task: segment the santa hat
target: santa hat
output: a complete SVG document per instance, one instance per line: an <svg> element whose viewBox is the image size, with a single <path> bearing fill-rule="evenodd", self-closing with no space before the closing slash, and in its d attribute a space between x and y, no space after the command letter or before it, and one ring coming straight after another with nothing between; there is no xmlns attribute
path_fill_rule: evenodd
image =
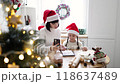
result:
<svg viewBox="0 0 120 84"><path fill-rule="evenodd" d="M45 23L54 21L59 19L59 18L55 11L53 10L45 10L43 15L43 19L44 23L42 24L43 25L38 27L39 30L45 26Z"/></svg>
<svg viewBox="0 0 120 84"><path fill-rule="evenodd" d="M44 13L43 17L44 23L53 21L58 20L58 16L54 10L45 10Z"/></svg>
<svg viewBox="0 0 120 84"><path fill-rule="evenodd" d="M79 31L75 23L73 23L68 26L66 28L68 32L69 33L70 33L74 34L78 36L79 35Z"/></svg>

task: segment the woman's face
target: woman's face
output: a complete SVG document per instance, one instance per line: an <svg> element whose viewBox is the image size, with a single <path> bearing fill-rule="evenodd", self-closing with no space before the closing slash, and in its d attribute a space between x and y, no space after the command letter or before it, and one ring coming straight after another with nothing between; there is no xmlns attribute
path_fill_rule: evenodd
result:
<svg viewBox="0 0 120 84"><path fill-rule="evenodd" d="M59 23L57 22L55 23L50 23L50 27L56 29L58 28Z"/></svg>
<svg viewBox="0 0 120 84"><path fill-rule="evenodd" d="M68 35L70 42L75 42L75 38L78 37L74 34L70 33Z"/></svg>

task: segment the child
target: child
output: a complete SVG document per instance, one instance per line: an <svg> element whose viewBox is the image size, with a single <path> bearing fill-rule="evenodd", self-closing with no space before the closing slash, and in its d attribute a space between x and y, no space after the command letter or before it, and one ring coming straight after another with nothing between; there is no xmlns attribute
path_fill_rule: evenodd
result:
<svg viewBox="0 0 120 84"><path fill-rule="evenodd" d="M82 43L78 40L79 31L75 23L73 23L66 27L67 31L68 29L68 36L67 40L63 42L63 46L64 46L68 49L82 49L83 51L87 51L87 48L86 47L82 47Z"/></svg>

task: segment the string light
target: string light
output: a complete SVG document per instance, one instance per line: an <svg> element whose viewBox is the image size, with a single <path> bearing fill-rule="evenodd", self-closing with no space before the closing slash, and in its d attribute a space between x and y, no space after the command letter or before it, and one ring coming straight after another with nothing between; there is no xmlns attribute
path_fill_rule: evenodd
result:
<svg viewBox="0 0 120 84"><path fill-rule="evenodd" d="M2 8L2 4L0 4L0 8Z"/></svg>
<svg viewBox="0 0 120 84"><path fill-rule="evenodd" d="M7 21L10 19L6 18Z"/></svg>
<svg viewBox="0 0 120 84"><path fill-rule="evenodd" d="M30 30L30 34L33 35L34 33L34 31L32 30Z"/></svg>
<svg viewBox="0 0 120 84"><path fill-rule="evenodd" d="M17 64L14 62L11 64L15 66Z"/></svg>
<svg viewBox="0 0 120 84"><path fill-rule="evenodd" d="M33 54L32 53L30 49L27 49L27 54L29 55Z"/></svg>
<svg viewBox="0 0 120 84"><path fill-rule="evenodd" d="M41 61L39 66L42 68L46 67L45 66L44 62L42 61Z"/></svg>
<svg viewBox="0 0 120 84"><path fill-rule="evenodd" d="M27 31L23 31L23 34L27 33L25 32Z"/></svg>
<svg viewBox="0 0 120 84"><path fill-rule="evenodd" d="M9 60L6 56L4 59L5 64L6 63L10 62L9 61Z"/></svg>
<svg viewBox="0 0 120 84"><path fill-rule="evenodd" d="M11 16L9 16L9 19L11 19Z"/></svg>
<svg viewBox="0 0 120 84"><path fill-rule="evenodd" d="M34 55L32 55L31 58L34 58Z"/></svg>
<svg viewBox="0 0 120 84"><path fill-rule="evenodd" d="M20 54L19 57L20 60L23 60L24 59L24 55L22 54Z"/></svg>
<svg viewBox="0 0 120 84"><path fill-rule="evenodd" d="M34 64L35 65L37 65L36 61Z"/></svg>
<svg viewBox="0 0 120 84"><path fill-rule="evenodd" d="M1 36L2 32L0 29L0 34Z"/></svg>
<svg viewBox="0 0 120 84"><path fill-rule="evenodd" d="M16 8L19 6L15 5L13 7L14 9L18 9Z"/></svg>
<svg viewBox="0 0 120 84"><path fill-rule="evenodd" d="M47 56L46 55L45 60L49 61L49 57Z"/></svg>
<svg viewBox="0 0 120 84"><path fill-rule="evenodd" d="M54 68L54 66L52 65L50 65L49 68Z"/></svg>
<svg viewBox="0 0 120 84"><path fill-rule="evenodd" d="M11 10L10 9L9 7L6 7L6 10L7 12Z"/></svg>
<svg viewBox="0 0 120 84"><path fill-rule="evenodd" d="M11 24L7 25L10 27L11 27Z"/></svg>
<svg viewBox="0 0 120 84"><path fill-rule="evenodd" d="M41 57L38 57L37 60L41 60Z"/></svg>
<svg viewBox="0 0 120 84"><path fill-rule="evenodd" d="M31 46L34 42L33 40L30 40L30 41Z"/></svg>
<svg viewBox="0 0 120 84"><path fill-rule="evenodd" d="M15 26L13 23L12 27L14 28Z"/></svg>

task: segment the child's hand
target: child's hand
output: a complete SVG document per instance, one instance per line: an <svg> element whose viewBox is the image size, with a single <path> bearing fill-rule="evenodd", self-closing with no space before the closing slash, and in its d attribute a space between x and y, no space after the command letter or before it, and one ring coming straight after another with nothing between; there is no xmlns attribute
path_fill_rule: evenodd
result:
<svg viewBox="0 0 120 84"><path fill-rule="evenodd" d="M65 51L67 49L62 45L59 46L61 51Z"/></svg>
<svg viewBox="0 0 120 84"><path fill-rule="evenodd" d="M88 50L87 47L83 47L82 49L83 51L87 51Z"/></svg>

